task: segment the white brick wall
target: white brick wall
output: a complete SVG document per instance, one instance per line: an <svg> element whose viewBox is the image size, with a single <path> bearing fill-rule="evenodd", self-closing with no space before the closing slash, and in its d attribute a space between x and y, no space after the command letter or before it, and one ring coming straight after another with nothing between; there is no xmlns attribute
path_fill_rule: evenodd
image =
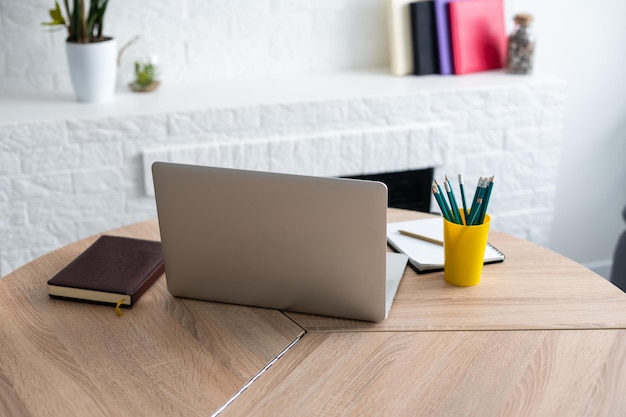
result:
<svg viewBox="0 0 626 417"><path fill-rule="evenodd" d="M425 168L443 164L444 154L441 149L448 148L449 136L437 134L440 130L449 132L448 124L428 123L394 126L383 126L280 137L182 146L165 146L143 150L143 169L146 194L153 195L151 164L156 161L166 161L202 165L214 165L247 169L321 176L344 176Z"/></svg>
<svg viewBox="0 0 626 417"><path fill-rule="evenodd" d="M435 166L437 179L463 172L468 188L474 187L479 176L495 174L496 183L491 204L493 227L545 245L551 226L562 129L561 118L564 101L564 83L556 79L537 77L520 78L495 75L455 78L454 88L437 76L413 89L404 84L399 95L397 78L380 76L387 89L369 91L372 81L362 84L363 96L351 94L343 98L285 100L278 104L252 104L221 107L213 103L190 110L175 110L186 103L173 103L171 109L115 114L93 107L94 116L77 116L69 109L66 115L48 117L40 111L21 121L0 120L0 276L37 256L88 235L155 216L149 167L154 159L327 176L382 172ZM230 98L250 91L224 93ZM393 95L379 92L386 90L397 92Z"/></svg>
<svg viewBox="0 0 626 417"><path fill-rule="evenodd" d="M387 63L387 44L385 2L378 0L261 0L247 1L225 0L158 0L125 0L109 2L105 25L105 34L116 38L120 47L138 34L142 39L124 53L123 70L129 71L134 57L159 54L163 79L172 82L351 69L384 67ZM66 60L64 39L66 35L63 31L50 32L39 23L49 21L48 10L54 6L54 0L1 0L0 7L0 91L71 91Z"/></svg>

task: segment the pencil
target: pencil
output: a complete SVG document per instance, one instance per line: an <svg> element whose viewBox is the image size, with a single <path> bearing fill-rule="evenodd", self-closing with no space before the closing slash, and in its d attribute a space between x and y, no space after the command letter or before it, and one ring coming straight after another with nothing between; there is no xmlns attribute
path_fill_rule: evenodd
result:
<svg viewBox="0 0 626 417"><path fill-rule="evenodd" d="M421 235L411 232L404 230L400 230L399 228L398 232L401 234L414 238L428 242L439 245L443 246L443 242L439 240L425 236Z"/></svg>
<svg viewBox="0 0 626 417"><path fill-rule="evenodd" d="M487 211L487 209L490 197L494 182L494 176L492 176L489 181L489 183L486 189L485 195L483 199L483 203L482 205L480 217L478 221L480 225L484 222L484 218Z"/></svg>
<svg viewBox="0 0 626 417"><path fill-rule="evenodd" d="M485 181L488 178L484 177L480 177L476 189L474 196L473 202L469 213L471 218L474 218L473 214L476 214L476 210L478 209L478 200L483 198L481 197L483 197L486 184Z"/></svg>
<svg viewBox="0 0 626 417"><path fill-rule="evenodd" d="M475 205L479 195L479 191L483 180L483 177L480 177L477 184L474 194L471 206L470 207L470 214L473 209Z"/></svg>
<svg viewBox="0 0 626 417"><path fill-rule="evenodd" d="M468 214L466 200L465 196L463 178L461 174L458 175L458 176L462 202L465 221L465 224L467 224L468 218Z"/></svg>
<svg viewBox="0 0 626 417"><path fill-rule="evenodd" d="M478 221L480 217L481 208L483 200L482 198L478 198L478 199L474 209L473 207L470 212L470 218L467 224L468 226L480 224L476 221Z"/></svg>
<svg viewBox="0 0 626 417"><path fill-rule="evenodd" d="M444 183L445 188L449 199L452 210L453 215L455 219L455 223L459 224L463 224L462 218L458 209L458 204L454 195L452 188L448 179L447 174L445 177L446 179Z"/></svg>
<svg viewBox="0 0 626 417"><path fill-rule="evenodd" d="M439 191L439 187L435 185L437 183L435 182L432 187L432 190L436 200L442 212L443 217L447 220L452 222L451 218L447 205L443 199L440 192Z"/></svg>
<svg viewBox="0 0 626 417"><path fill-rule="evenodd" d="M445 215L446 220L452 221L452 216L450 213L450 209L447 204L445 199L443 196L443 191L441 191L441 187L437 184L437 180L433 180L433 191L435 192L435 196L441 208L441 212Z"/></svg>

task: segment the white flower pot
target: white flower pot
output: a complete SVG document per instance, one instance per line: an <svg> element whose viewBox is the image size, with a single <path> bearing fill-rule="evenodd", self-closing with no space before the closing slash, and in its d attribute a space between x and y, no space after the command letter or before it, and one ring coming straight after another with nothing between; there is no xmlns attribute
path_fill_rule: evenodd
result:
<svg viewBox="0 0 626 417"><path fill-rule="evenodd" d="M117 55L117 49L115 39L111 39L106 41L81 44L79 43L66 42L66 48L69 68L72 83L77 100L85 102L105 102L111 100L115 91L117 67L116 65Z"/></svg>

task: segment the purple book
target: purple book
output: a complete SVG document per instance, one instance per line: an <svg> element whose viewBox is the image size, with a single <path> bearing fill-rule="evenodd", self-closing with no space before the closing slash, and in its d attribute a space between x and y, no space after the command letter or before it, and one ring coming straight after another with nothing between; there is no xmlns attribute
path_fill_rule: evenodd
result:
<svg viewBox="0 0 626 417"><path fill-rule="evenodd" d="M461 1L459 0L434 0L435 13L437 33L440 65L440 73L446 75L453 74L453 68L452 53L450 35L448 5L451 1Z"/></svg>

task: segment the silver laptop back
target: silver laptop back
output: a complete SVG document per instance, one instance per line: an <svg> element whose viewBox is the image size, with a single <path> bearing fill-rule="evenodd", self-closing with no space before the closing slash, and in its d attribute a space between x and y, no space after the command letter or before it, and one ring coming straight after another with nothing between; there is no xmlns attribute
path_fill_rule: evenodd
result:
<svg viewBox="0 0 626 417"><path fill-rule="evenodd" d="M386 231L387 187L378 182L304 176L156 162L152 167L159 223L165 260L167 285L171 295L205 300L380 322L386 317Z"/></svg>

